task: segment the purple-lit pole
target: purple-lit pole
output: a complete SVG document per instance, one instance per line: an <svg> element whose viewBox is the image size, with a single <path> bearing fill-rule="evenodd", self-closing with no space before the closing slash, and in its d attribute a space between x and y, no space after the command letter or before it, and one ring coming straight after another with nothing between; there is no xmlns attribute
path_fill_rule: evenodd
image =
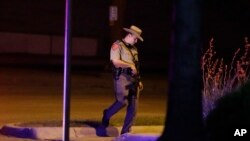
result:
<svg viewBox="0 0 250 141"><path fill-rule="evenodd" d="M63 141L69 141L69 137L70 119L70 79L70 71L71 63L70 65L71 51L71 0L66 0L65 13L65 29L64 48L64 75L63 92L64 96L63 97Z"/></svg>

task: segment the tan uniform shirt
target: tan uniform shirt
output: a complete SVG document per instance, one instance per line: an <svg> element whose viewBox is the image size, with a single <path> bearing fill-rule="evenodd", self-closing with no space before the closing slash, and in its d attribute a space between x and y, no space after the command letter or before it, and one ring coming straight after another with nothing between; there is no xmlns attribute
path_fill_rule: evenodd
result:
<svg viewBox="0 0 250 141"><path fill-rule="evenodd" d="M117 41L113 44L111 49L110 52L110 60L117 59L121 60L126 62L136 64L133 62L138 61L138 52L136 47L129 48L127 47L126 46L123 42L118 40L119 41Z"/></svg>

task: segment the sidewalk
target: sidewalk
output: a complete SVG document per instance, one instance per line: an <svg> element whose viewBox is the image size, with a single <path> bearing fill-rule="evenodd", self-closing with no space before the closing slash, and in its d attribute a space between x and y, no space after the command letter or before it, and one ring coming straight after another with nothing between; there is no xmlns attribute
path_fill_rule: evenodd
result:
<svg viewBox="0 0 250 141"><path fill-rule="evenodd" d="M115 127L109 126L111 127L105 128L100 126L96 127L92 127L88 126L89 127L71 127L70 130L70 137L71 141L83 141L81 140L88 141L156 141L157 139L160 135L162 130L163 130L163 126L134 126L132 130L133 130L133 133L129 134L124 135L126 136L119 136L120 131L122 127ZM0 141L34 141L41 140L58 141L62 140L62 131L63 131L61 127L22 127L16 126L13 124L9 124L4 126L0 129L1 136L0 134Z"/></svg>

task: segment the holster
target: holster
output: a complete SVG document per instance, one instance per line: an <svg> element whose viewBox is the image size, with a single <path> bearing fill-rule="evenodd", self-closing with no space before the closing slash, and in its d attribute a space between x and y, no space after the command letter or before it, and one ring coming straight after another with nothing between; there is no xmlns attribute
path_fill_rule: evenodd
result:
<svg viewBox="0 0 250 141"><path fill-rule="evenodd" d="M113 74L113 78L116 80L119 80L119 75L120 77L121 73L122 68L118 67L120 68L116 68L114 66L112 70Z"/></svg>
<svg viewBox="0 0 250 141"><path fill-rule="evenodd" d="M113 76L115 80L119 80L119 78L122 73L132 76L132 69L130 68L120 68L122 67L117 68L113 66L113 70L112 68L113 72Z"/></svg>

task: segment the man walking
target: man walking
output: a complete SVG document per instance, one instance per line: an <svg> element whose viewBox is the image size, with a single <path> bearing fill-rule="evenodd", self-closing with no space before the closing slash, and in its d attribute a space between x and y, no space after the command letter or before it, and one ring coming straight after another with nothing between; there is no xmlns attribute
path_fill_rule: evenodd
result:
<svg viewBox="0 0 250 141"><path fill-rule="evenodd" d="M111 106L104 110L102 119L102 123L105 127L109 126L110 118L124 107L127 106L126 116L125 119L122 130L121 129L121 134L129 133L133 124L135 120L137 109L139 94L139 92L143 89L143 85L140 79L139 66L138 53L137 49L134 45L138 40L143 41L143 39L141 36L142 30L133 25L128 28L123 28L127 33L125 37L121 40L118 40L115 42L113 44L110 51L110 59L113 66L113 75L114 85L115 101Z"/></svg>

